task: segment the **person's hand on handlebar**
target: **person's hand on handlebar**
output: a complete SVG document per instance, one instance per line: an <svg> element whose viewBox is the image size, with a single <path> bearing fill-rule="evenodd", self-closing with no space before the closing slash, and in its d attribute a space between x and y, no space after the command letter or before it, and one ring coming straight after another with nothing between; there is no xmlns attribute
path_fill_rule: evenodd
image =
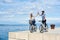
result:
<svg viewBox="0 0 60 40"><path fill-rule="evenodd" d="M40 15L38 11L37 15Z"/></svg>
<svg viewBox="0 0 60 40"><path fill-rule="evenodd" d="M41 22L41 20L38 21Z"/></svg>

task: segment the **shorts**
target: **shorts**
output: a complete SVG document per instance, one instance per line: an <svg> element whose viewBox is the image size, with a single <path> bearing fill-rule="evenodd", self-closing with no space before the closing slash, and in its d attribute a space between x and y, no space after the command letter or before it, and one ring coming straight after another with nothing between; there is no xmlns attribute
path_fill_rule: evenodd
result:
<svg viewBox="0 0 60 40"><path fill-rule="evenodd" d="M29 24L32 25L36 26L35 25L35 20L29 20Z"/></svg>
<svg viewBox="0 0 60 40"><path fill-rule="evenodd" d="M45 26L46 28L46 20L42 20L42 22Z"/></svg>
<svg viewBox="0 0 60 40"><path fill-rule="evenodd" d="M46 20L42 20L43 25L45 22L46 24Z"/></svg>

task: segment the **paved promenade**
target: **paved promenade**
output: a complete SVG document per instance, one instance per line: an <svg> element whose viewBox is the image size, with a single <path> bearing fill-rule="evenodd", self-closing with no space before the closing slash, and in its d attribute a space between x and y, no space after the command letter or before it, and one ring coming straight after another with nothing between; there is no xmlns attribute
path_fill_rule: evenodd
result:
<svg viewBox="0 0 60 40"><path fill-rule="evenodd" d="M57 28L53 29L49 29L48 32L40 33L38 29L37 32L30 33L29 31L25 31L13 32L9 32L9 39L7 40L60 40L60 28Z"/></svg>

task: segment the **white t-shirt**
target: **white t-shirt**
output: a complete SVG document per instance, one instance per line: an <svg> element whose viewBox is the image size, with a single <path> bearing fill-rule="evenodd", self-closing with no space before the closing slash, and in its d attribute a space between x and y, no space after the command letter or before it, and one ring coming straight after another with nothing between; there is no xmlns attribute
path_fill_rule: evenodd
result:
<svg viewBox="0 0 60 40"><path fill-rule="evenodd" d="M45 14L42 14L44 15L40 15L42 16L42 20L45 20Z"/></svg>
<svg viewBox="0 0 60 40"><path fill-rule="evenodd" d="M34 20L35 18L33 15L32 19L29 20Z"/></svg>

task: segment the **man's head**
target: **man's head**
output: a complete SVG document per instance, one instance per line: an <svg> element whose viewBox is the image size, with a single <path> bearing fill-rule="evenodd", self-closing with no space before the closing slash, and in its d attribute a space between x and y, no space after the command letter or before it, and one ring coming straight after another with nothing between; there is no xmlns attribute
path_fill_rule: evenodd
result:
<svg viewBox="0 0 60 40"><path fill-rule="evenodd" d="M42 11L42 15L43 15L45 11Z"/></svg>

